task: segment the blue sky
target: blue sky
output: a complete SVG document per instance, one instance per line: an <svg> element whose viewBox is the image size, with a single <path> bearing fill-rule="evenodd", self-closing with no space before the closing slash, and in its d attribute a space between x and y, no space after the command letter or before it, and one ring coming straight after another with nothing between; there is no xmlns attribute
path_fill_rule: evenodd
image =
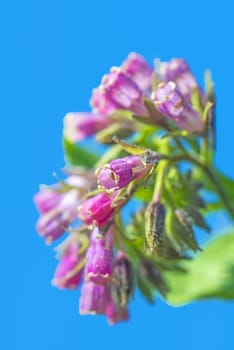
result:
<svg viewBox="0 0 234 350"><path fill-rule="evenodd" d="M232 1L168 1L146 0L142 1L104 0L84 2L80 0L54 1L11 0L0 2L1 63L0 67L1 149L1 232L2 239L1 262L1 326L0 349L30 350L99 348L106 349L130 348L197 349L233 349L234 304L225 302L201 302L181 308L172 308L159 300L154 307L150 306L137 294L131 306L132 322L109 328L102 317L82 317L78 315L78 292L62 292L49 285L56 264L51 247L46 247L35 231L37 213L32 203L32 198L40 183L53 183L52 171L58 171L64 165L61 144L62 116L69 111L88 111L88 102L92 88L98 85L102 75L108 71L110 66L120 64L130 51L141 52L151 63L155 56L166 60L172 57L185 57L201 82L204 69L212 69L218 100L217 121L218 143L216 162L228 175L233 175L233 156L229 154L234 145L233 133L234 123L232 113L234 70L233 33L234 27Z"/></svg>

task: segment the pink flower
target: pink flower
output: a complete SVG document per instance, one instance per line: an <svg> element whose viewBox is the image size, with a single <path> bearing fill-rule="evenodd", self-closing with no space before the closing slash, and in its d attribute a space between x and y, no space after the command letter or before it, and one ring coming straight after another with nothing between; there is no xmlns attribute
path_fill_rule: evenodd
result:
<svg viewBox="0 0 234 350"><path fill-rule="evenodd" d="M159 84L157 90L152 95L152 99L155 103L156 107L165 117L169 118L175 122L179 127L188 131L189 132L200 132L204 129L204 125L201 114L193 108L192 105L185 100L174 82L171 81L167 83L163 83Z"/></svg>
<svg viewBox="0 0 234 350"><path fill-rule="evenodd" d="M70 224L77 218L77 208L84 193L90 189L92 180L86 176L69 176L64 182L64 184L58 184L50 186L43 186L39 192L34 197L35 204L41 214L40 218L38 219L36 228L39 234L43 237L45 237L47 243L50 243L59 238Z"/></svg>
<svg viewBox="0 0 234 350"><path fill-rule="evenodd" d="M70 223L76 218L77 214L77 208L79 201L79 193L75 190L71 190L63 195L62 199L56 207L45 213L38 219L37 226L37 230L40 235L45 238L47 243L49 244L60 237L64 232Z"/></svg>
<svg viewBox="0 0 234 350"><path fill-rule="evenodd" d="M112 204L114 197L107 194L107 193L103 192L98 194L93 197L89 198L78 207L78 214L79 218L87 224L89 225L91 224L99 226L101 226L105 224L111 219L113 215L115 210L116 209L112 207Z"/></svg>
<svg viewBox="0 0 234 350"><path fill-rule="evenodd" d="M64 118L64 134L65 138L72 142L77 142L82 140L89 136L93 135L97 132L111 124L111 120L102 114L84 113L68 113Z"/></svg>
<svg viewBox="0 0 234 350"><path fill-rule="evenodd" d="M102 167L97 169L96 173L98 180L99 185L107 190L112 190L120 189L128 185L132 181L138 178L140 178L147 174L152 167L144 164L140 156L128 156L126 157L114 160L108 164Z"/></svg>
<svg viewBox="0 0 234 350"><path fill-rule="evenodd" d="M146 92L151 90L152 86L152 78L153 70L152 68L146 61L142 56L136 53L132 52L123 63L121 66L121 70L131 78L139 87L142 91Z"/></svg>
<svg viewBox="0 0 234 350"><path fill-rule="evenodd" d="M77 288L83 273L83 269L79 267L79 265L83 257L79 252L80 248L78 241L76 237L69 237L69 242L66 247L63 253L55 272L54 277L51 283L58 288L73 289Z"/></svg>
<svg viewBox="0 0 234 350"><path fill-rule="evenodd" d="M187 99L190 99L194 89L199 89L202 96L202 93L195 78L192 73L187 63L184 59L180 58L173 58L172 61L159 63L159 65L156 69L159 77L163 82L167 82L172 81L175 83L177 88L182 96Z"/></svg>
<svg viewBox="0 0 234 350"><path fill-rule="evenodd" d="M107 98L122 109L126 109L131 111L136 114L141 115L147 115L147 112L142 101L143 92L133 80L127 75L122 72L120 68L113 67L109 74L105 75L102 80L102 87L106 92Z"/></svg>
<svg viewBox="0 0 234 350"><path fill-rule="evenodd" d="M110 279L112 275L114 259L113 245L114 241L113 236L113 229L111 226L103 238L98 228L97 227L92 230L90 241L90 244L86 254L86 263L85 270L84 275L85 273L85 279L90 280L94 282L103 284L107 283Z"/></svg>
<svg viewBox="0 0 234 350"><path fill-rule="evenodd" d="M80 314L105 314L106 308L107 303L109 299L109 287L106 285L97 284L91 281L85 281L82 287L81 294L79 302L79 306Z"/></svg>
<svg viewBox="0 0 234 350"><path fill-rule="evenodd" d="M107 91L101 86L99 87L94 89L92 95L90 102L90 104L95 114L96 113L102 114L106 116L113 114L116 110L121 109L121 106L110 99Z"/></svg>

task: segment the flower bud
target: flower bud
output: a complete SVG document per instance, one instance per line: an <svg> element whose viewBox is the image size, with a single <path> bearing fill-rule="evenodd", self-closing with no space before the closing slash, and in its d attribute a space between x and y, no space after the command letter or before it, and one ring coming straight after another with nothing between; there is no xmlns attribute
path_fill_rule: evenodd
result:
<svg viewBox="0 0 234 350"><path fill-rule="evenodd" d="M109 291L109 287L105 285L97 284L91 281L85 281L82 287L81 294L79 302L79 308L80 314L105 314L107 303L109 299L110 292Z"/></svg>
<svg viewBox="0 0 234 350"><path fill-rule="evenodd" d="M129 315L128 311L126 307L118 307L111 297L107 304L105 313L107 317L108 321L111 325L113 325L121 321L125 321L129 320Z"/></svg>
<svg viewBox="0 0 234 350"><path fill-rule="evenodd" d="M113 246L114 240L112 227L111 226L103 238L101 235L99 230L96 226L91 233L90 244L86 254L86 261L85 272L84 272L86 280L90 280L96 283L104 284L108 282L112 276L114 259Z"/></svg>
<svg viewBox="0 0 234 350"><path fill-rule="evenodd" d="M114 301L118 307L120 307L124 308L127 304L132 295L134 286L134 280L133 269L131 264L127 256L123 252L119 251L117 255L116 260L114 266L114 270L112 283L111 288L111 294Z"/></svg>
<svg viewBox="0 0 234 350"><path fill-rule="evenodd" d="M163 205L159 202L151 202L147 208L146 210L145 217L145 221L146 223L145 228L145 238L146 246L150 251L152 254L158 245L159 246L162 242L162 237L164 229L165 213L165 209Z"/></svg>
<svg viewBox="0 0 234 350"><path fill-rule="evenodd" d="M98 168L96 172L97 177L99 186L100 186L107 190L113 191L122 188L126 186L132 181L136 179L140 178L147 174L151 168L151 166L147 166L142 160L141 156L129 156L114 160L108 164L107 164L101 168Z"/></svg>
<svg viewBox="0 0 234 350"><path fill-rule="evenodd" d="M136 53L132 52L123 63L121 66L121 70L131 78L139 87L142 91L148 91L151 89L152 85L152 78L153 70L150 66L142 56Z"/></svg>
<svg viewBox="0 0 234 350"><path fill-rule="evenodd" d="M77 288L78 285L82 276L83 270L79 265L83 257L79 252L80 247L76 237L71 240L66 247L65 251L63 253L59 263L55 271L54 277L51 283L58 288L73 289Z"/></svg>
<svg viewBox="0 0 234 350"><path fill-rule="evenodd" d="M98 194L93 197L87 199L83 204L78 207L78 215L80 219L84 222L89 225L92 224L97 226L101 226L107 223L112 217L115 209L116 208L112 207L112 204L114 197L107 194L108 193L103 192Z"/></svg>
<svg viewBox="0 0 234 350"><path fill-rule="evenodd" d="M174 82L171 81L167 83L163 83L159 84L157 90L152 94L152 98L159 112L163 114L166 117L174 121L179 127L188 131L189 132L198 132L203 131L204 127L202 117L190 104L186 102L181 94L177 88Z"/></svg>
<svg viewBox="0 0 234 350"><path fill-rule="evenodd" d="M87 137L93 135L97 132L108 126L111 122L106 116L101 114L85 113L68 113L64 118L64 134L65 138L71 142L76 142L81 141Z"/></svg>

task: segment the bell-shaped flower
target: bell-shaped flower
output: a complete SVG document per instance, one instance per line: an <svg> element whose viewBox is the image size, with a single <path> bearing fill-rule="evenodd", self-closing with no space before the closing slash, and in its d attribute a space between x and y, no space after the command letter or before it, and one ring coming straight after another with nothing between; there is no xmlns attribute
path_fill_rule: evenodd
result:
<svg viewBox="0 0 234 350"><path fill-rule="evenodd" d="M114 259L113 244L114 243L113 230L112 225L103 237L102 237L98 228L96 226L93 230L91 234L90 243L89 247L86 253L86 262L84 276L85 280L90 280L94 282L103 284L108 283L112 276Z"/></svg>
<svg viewBox="0 0 234 350"><path fill-rule="evenodd" d="M82 266L80 266L82 261L84 257L83 253L80 253L80 245L76 236L72 237L68 237L69 241L66 246L55 271L54 277L52 281L53 285L59 288L66 289L73 289L77 288L81 279L83 272Z"/></svg>
<svg viewBox="0 0 234 350"><path fill-rule="evenodd" d="M80 314L84 315L87 314L105 314L107 303L109 299L109 293L110 295L109 286L105 285L97 284L92 281L84 281L81 291L81 294L79 302L79 308Z"/></svg>
<svg viewBox="0 0 234 350"><path fill-rule="evenodd" d="M171 81L167 83L163 83L159 84L157 90L152 94L152 98L158 111L162 113L166 117L174 121L177 125L177 126L190 132L200 132L204 130L204 125L201 114L193 108L191 104L185 100L174 82Z"/></svg>
<svg viewBox="0 0 234 350"><path fill-rule="evenodd" d="M152 78L153 70L152 68L142 56L134 52L132 52L123 63L121 66L121 70L131 78L139 87L142 91L147 92L151 90L152 88Z"/></svg>
<svg viewBox="0 0 234 350"><path fill-rule="evenodd" d="M146 165L142 160L141 156L135 156L131 155L126 157L114 160L100 168L97 169L96 174L98 181L98 185L103 188L110 192L115 190L120 189L128 185L132 181L136 179L140 178L144 176L148 173L151 168L151 165Z"/></svg>

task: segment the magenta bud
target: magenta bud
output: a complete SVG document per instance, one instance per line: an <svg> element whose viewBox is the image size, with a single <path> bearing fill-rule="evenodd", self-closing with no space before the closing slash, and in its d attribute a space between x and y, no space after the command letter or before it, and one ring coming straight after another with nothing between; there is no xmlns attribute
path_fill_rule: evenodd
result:
<svg viewBox="0 0 234 350"><path fill-rule="evenodd" d="M132 181L138 178L142 177L148 173L151 167L145 164L142 160L140 156L129 156L114 160L108 164L102 167L97 169L96 173L98 180L98 184L105 189L110 191L120 189L128 185Z"/></svg>
<svg viewBox="0 0 234 350"><path fill-rule="evenodd" d="M114 198L115 197L107 194L108 193L102 192L104 193L100 193L93 197L87 199L83 204L78 207L78 215L80 219L84 222L89 225L92 224L97 226L101 226L105 224L112 218L115 208L112 207L112 203Z"/></svg>
<svg viewBox="0 0 234 350"><path fill-rule="evenodd" d="M56 207L49 211L43 214L39 219L37 223L37 230L40 235L45 238L48 244L59 238L64 232L70 223L76 218L77 214L77 206L79 202L79 196L77 190L72 190L62 195L64 196Z"/></svg>
<svg viewBox="0 0 234 350"><path fill-rule="evenodd" d="M83 272L79 265L83 257L80 255L79 250L80 247L77 239L73 239L67 246L63 254L55 271L54 277L52 281L53 285L59 288L66 289L73 289L77 288L81 279Z"/></svg>
<svg viewBox="0 0 234 350"><path fill-rule="evenodd" d="M115 104L119 106L119 109L125 109L129 110L138 115L147 115L147 111L142 101L143 93L138 86L129 76L125 74L118 68L112 68L109 74L104 76L102 80L102 84L101 86L106 92L106 97Z"/></svg>
<svg viewBox="0 0 234 350"><path fill-rule="evenodd" d="M90 244L86 254L86 263L85 270L84 275L85 273L85 279L90 280L96 283L104 284L108 282L112 276L114 259L113 245L114 241L113 234L113 230L111 226L103 238L101 235L97 227L93 229L90 240Z"/></svg>
<svg viewBox="0 0 234 350"><path fill-rule="evenodd" d="M179 127L188 131L189 132L199 132L204 129L204 125L202 120L202 116L184 99L174 82L171 81L167 83L163 83L159 84L157 89L152 95L152 99L154 102L158 111L162 113L165 117L169 118L175 122Z"/></svg>
<svg viewBox="0 0 234 350"><path fill-rule="evenodd" d="M142 56L136 53L132 52L123 63L121 66L121 70L131 78L139 87L142 91L149 91L152 87L152 78L153 70L152 68L146 61Z"/></svg>
<svg viewBox="0 0 234 350"><path fill-rule="evenodd" d="M85 281L82 287L81 294L79 302L79 308L80 314L105 314L107 302L108 302L110 293L109 291L109 287L105 285L97 284L91 281Z"/></svg>
<svg viewBox="0 0 234 350"><path fill-rule="evenodd" d="M85 113L68 113L64 118L64 134L65 138L71 142L77 142L82 140L89 136L93 135L97 132L110 125L111 120L108 120L106 116L101 114Z"/></svg>

